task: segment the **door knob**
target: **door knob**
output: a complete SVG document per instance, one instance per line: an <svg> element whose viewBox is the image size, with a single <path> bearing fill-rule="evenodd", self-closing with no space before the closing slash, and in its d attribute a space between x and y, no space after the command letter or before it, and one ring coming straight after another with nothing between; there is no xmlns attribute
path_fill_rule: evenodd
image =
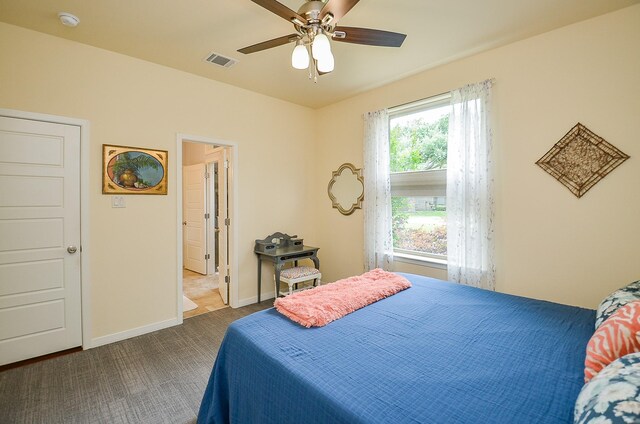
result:
<svg viewBox="0 0 640 424"><path fill-rule="evenodd" d="M187 221L183 221L183 225L186 226L187 225Z"/></svg>
<svg viewBox="0 0 640 424"><path fill-rule="evenodd" d="M72 254L76 253L77 249L77 247L75 246L69 246L67 249L68 253Z"/></svg>

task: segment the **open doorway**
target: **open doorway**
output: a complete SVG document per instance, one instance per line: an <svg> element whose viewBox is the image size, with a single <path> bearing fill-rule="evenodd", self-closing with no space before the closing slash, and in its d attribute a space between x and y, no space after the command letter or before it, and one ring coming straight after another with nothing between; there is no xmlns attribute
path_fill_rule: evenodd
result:
<svg viewBox="0 0 640 424"><path fill-rule="evenodd" d="M182 259L183 266L182 275L183 318L187 318L226 307L229 303L230 270L229 263L230 220L229 196L230 190L229 162L231 147L183 140L182 147Z"/></svg>

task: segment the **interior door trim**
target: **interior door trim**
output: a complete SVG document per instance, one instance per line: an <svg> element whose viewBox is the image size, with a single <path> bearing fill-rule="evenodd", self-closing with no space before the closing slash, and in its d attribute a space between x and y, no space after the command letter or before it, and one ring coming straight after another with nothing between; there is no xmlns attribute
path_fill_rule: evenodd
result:
<svg viewBox="0 0 640 424"><path fill-rule="evenodd" d="M4 117L75 126L80 127L80 236L81 268L80 272L81 284L81 292L82 348L86 350L92 347L91 319L90 264L90 257L89 230L90 226L89 205L89 184L90 178L89 165L91 161L89 152L90 148L90 124L88 120L45 114L0 108L0 116Z"/></svg>
<svg viewBox="0 0 640 424"><path fill-rule="evenodd" d="M229 182L231 189L228 194L230 196L229 203L229 215L231 219L231 227L230 252L229 259L231 276L229 298L229 306L233 308L239 307L238 293L239 289L238 244L238 197L238 144L232 141L222 140L209 137L177 133L176 138L176 167L182 167L182 143L187 141L226 147L230 148L228 159L230 163L229 176ZM177 288L176 296L177 308L177 320L180 325L183 321L183 304L182 299L183 277L182 273L183 263L182 242L177 244L177 268L176 272ZM178 192L176 196L176 207L177 217L176 224L177 240L181 240L182 228L182 172L176 172L177 178L176 185Z"/></svg>

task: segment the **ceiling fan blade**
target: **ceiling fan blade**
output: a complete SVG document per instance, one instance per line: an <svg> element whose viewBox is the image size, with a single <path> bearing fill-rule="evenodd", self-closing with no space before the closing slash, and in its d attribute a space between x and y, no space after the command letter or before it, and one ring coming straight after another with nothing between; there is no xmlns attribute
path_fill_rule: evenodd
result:
<svg viewBox="0 0 640 424"><path fill-rule="evenodd" d="M253 53L275 47L289 43L298 40L300 36L297 34L292 34L284 36L252 45L238 50L238 52L245 54Z"/></svg>
<svg viewBox="0 0 640 424"><path fill-rule="evenodd" d="M336 26L333 32L338 32L331 40L336 41L358 44L389 47L400 47L403 43L406 37L405 34L373 29L350 27ZM339 37L339 31L345 33L344 37Z"/></svg>
<svg viewBox="0 0 640 424"><path fill-rule="evenodd" d="M290 9L286 6L282 4L275 0L251 0L255 3L259 5L273 13L285 19L290 22L295 18L296 18L305 25L308 21L296 12Z"/></svg>
<svg viewBox="0 0 640 424"><path fill-rule="evenodd" d="M342 18L346 14L360 1L358 0L329 0L327 4L323 8L321 12L321 18L325 16L326 14L330 13L334 16L332 22L336 22Z"/></svg>

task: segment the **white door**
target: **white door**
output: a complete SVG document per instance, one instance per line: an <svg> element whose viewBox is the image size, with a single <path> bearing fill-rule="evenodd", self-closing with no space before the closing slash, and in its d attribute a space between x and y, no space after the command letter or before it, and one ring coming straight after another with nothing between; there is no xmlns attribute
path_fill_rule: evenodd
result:
<svg viewBox="0 0 640 424"><path fill-rule="evenodd" d="M183 234L184 264L185 268L201 274L207 274L207 263L205 259L206 249L206 237L205 214L206 197L205 186L205 163L183 167L183 225L184 229Z"/></svg>
<svg viewBox="0 0 640 424"><path fill-rule="evenodd" d="M217 249L219 267L218 286L220 294L224 303L228 305L229 291L230 269L228 261L229 253L228 197L228 165L226 148L218 148L214 153L207 156L214 175L217 169L217 195L215 200L216 206L212 211L215 215L215 230L218 234L218 244ZM215 244L214 238L210 238L211 244ZM216 183L215 179L211 179Z"/></svg>
<svg viewBox="0 0 640 424"><path fill-rule="evenodd" d="M80 127L14 118L0 117L0 365L48 354L82 345L81 319L80 238Z"/></svg>
<svg viewBox="0 0 640 424"><path fill-rule="evenodd" d="M214 275L218 272L217 265L217 242L218 232L217 223L215 218L218 205L217 190L217 163L213 162L206 162L206 183L207 205L206 216L207 256L206 254L208 275Z"/></svg>

